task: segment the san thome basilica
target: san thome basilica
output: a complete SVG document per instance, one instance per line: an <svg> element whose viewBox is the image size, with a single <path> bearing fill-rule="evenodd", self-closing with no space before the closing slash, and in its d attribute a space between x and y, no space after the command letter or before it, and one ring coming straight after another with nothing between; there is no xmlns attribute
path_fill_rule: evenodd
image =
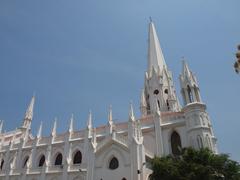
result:
<svg viewBox="0 0 240 180"><path fill-rule="evenodd" d="M202 102L197 79L184 60L182 70L180 77L181 92L183 100L183 106L180 105L175 89L171 72L168 68L164 58L154 24L151 20L149 24L148 65L144 81L144 87L141 95L140 102L141 117L136 119L132 105L130 105L129 112L129 116L127 121L119 123L113 121L111 107L109 110L108 120L106 126L92 127L92 116L90 112L86 124L86 128L79 131L74 131L73 118L71 118L68 131L61 134L56 134L57 126L57 121L54 122L51 135L47 137L42 136L42 124L40 125L37 136L31 135L31 124L33 117L33 113L35 97L32 97L31 101L26 111L22 126L8 132L3 132L3 121L0 125L0 180L148 180L151 173L149 162L154 156L162 156L170 154L178 155L182 147L192 147L196 149L207 147L215 153L217 153L216 139L214 135L210 119L206 109L206 105Z"/></svg>

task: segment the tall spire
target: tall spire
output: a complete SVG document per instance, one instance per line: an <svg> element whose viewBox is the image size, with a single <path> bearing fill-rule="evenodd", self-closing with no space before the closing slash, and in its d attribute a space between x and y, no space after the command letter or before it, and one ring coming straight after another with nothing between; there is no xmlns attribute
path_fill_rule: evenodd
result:
<svg viewBox="0 0 240 180"><path fill-rule="evenodd" d="M32 98L30 103L26 111L23 124L23 127L26 128L31 125L31 122L33 118L33 112L35 100L35 94Z"/></svg>
<svg viewBox="0 0 240 180"><path fill-rule="evenodd" d="M108 123L111 124L113 123L112 111L112 107L111 104L109 108L108 119Z"/></svg>
<svg viewBox="0 0 240 180"><path fill-rule="evenodd" d="M157 73L159 71L162 71L165 65L166 68L166 65L162 50L160 45L159 41L154 24L152 21L150 21L149 26L149 39L148 56L148 74L150 77L151 73L153 67Z"/></svg>

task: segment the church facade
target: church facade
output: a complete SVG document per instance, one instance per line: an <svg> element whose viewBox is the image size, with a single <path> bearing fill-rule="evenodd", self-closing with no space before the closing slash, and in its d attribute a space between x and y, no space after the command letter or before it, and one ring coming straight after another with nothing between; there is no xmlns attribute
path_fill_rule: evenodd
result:
<svg viewBox="0 0 240 180"><path fill-rule="evenodd" d="M79 131L73 130L73 118L71 118L68 132L60 134L56 133L57 125L57 121L54 122L51 135L47 137L42 136L42 123L36 136L31 135L31 124L33 117L33 112L35 97L32 98L25 114L22 126L13 131L7 132L3 132L3 121L0 125L0 180L148 180L151 173L148 161L155 156L162 156L170 154L179 155L181 148L188 147L192 147L196 149L207 147L214 152L217 153L216 141L209 116L206 110L206 106L201 99L198 83L196 77L190 70L186 62L183 60L183 68L180 77L181 92L183 100L183 106L180 105L174 86L172 75L168 68L164 58L154 24L150 21L149 29L148 66L145 74L144 87L141 94L140 103L141 117L136 119L132 105L130 105L129 112L129 117L126 122L116 123L113 121L111 107L109 111L107 125L96 128L92 126L92 116L89 112L86 128Z"/></svg>

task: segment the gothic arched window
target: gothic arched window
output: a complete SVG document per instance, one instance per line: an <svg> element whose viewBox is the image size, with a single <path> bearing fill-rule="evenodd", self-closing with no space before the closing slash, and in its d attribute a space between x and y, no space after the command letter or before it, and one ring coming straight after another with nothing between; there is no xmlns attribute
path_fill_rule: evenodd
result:
<svg viewBox="0 0 240 180"><path fill-rule="evenodd" d="M190 103L194 102L193 101L193 97L191 89L189 85L187 87L187 91Z"/></svg>
<svg viewBox="0 0 240 180"><path fill-rule="evenodd" d="M23 165L22 167L25 168L29 159L29 156L28 156L24 158Z"/></svg>
<svg viewBox="0 0 240 180"><path fill-rule="evenodd" d="M202 138L199 134L197 137L197 141L198 147L199 149L203 148L203 143Z"/></svg>
<svg viewBox="0 0 240 180"><path fill-rule="evenodd" d="M55 165L62 165L62 159L63 157L61 153L57 153L59 154L57 155L55 161Z"/></svg>
<svg viewBox="0 0 240 180"><path fill-rule="evenodd" d="M118 159L115 157L114 157L110 160L109 165L109 169L114 170L118 168L119 164Z"/></svg>
<svg viewBox="0 0 240 180"><path fill-rule="evenodd" d="M74 156L73 160L73 164L80 164L82 161L82 153L79 151L77 151Z"/></svg>
<svg viewBox="0 0 240 180"><path fill-rule="evenodd" d="M172 154L176 155L180 155L181 151L181 146L182 148L181 144L181 140L179 134L175 131L174 131L171 136L171 140Z"/></svg>
<svg viewBox="0 0 240 180"><path fill-rule="evenodd" d="M3 159L2 159L0 167L1 171L3 169L4 161Z"/></svg>
<svg viewBox="0 0 240 180"><path fill-rule="evenodd" d="M41 155L38 165L38 167L42 167L44 165L45 161L45 156L43 155Z"/></svg>

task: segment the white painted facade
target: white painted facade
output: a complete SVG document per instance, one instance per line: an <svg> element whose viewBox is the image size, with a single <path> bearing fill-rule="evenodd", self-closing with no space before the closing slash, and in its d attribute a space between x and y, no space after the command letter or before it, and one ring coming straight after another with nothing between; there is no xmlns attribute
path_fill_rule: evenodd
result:
<svg viewBox="0 0 240 180"><path fill-rule="evenodd" d="M148 67L145 77L144 86L141 97L141 103L140 107L142 114L140 118L135 118L132 105L130 107L128 121L120 123L113 122L112 117L112 111L110 107L107 125L96 128L92 127L92 117L90 112L85 129L78 131L73 131L73 118L71 119L68 132L61 134L56 134L57 124L56 120L50 137L42 137L42 123L36 136L31 135L31 126L35 97L33 97L29 106L26 112L22 127L10 132L3 132L3 121L0 125L0 180L147 180L151 172L148 165L148 161L156 155L161 156L171 154L178 154L181 148L190 146L198 149L202 147L207 147L217 154L216 139L213 133L210 119L206 110L206 106L201 100L198 83L196 78L190 70L186 62L183 62L183 70L180 76L181 91L184 103L183 108L180 104L176 95L171 72L168 70L160 45L153 22L149 22L149 31Z"/></svg>

